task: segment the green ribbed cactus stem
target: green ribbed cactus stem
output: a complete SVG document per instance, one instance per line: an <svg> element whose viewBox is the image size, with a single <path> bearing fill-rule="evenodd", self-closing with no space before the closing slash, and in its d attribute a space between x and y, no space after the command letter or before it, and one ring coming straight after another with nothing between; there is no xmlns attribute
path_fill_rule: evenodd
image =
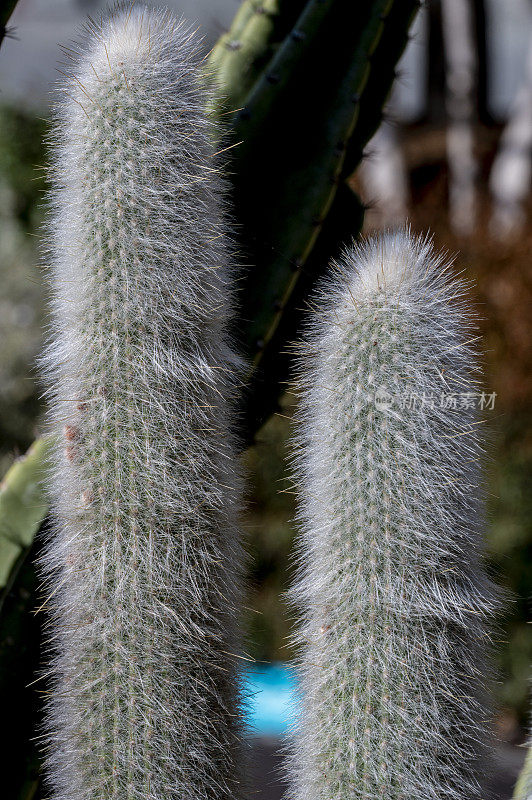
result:
<svg viewBox="0 0 532 800"><path fill-rule="evenodd" d="M235 49L232 45L233 42L239 42L248 22L253 16L261 4L261 0L243 0L234 17L229 30L222 34L209 54L208 59L208 63L213 70L217 70L228 53Z"/></svg>
<svg viewBox="0 0 532 800"><path fill-rule="evenodd" d="M254 265L244 281L242 296L246 317L242 327L245 346L255 368L252 391L247 407L247 428L252 434L275 408L282 384L287 378L283 353L286 339L276 332L298 314L307 297L297 290L309 262L309 280L303 281L308 288L324 268L309 258L333 209L350 141L361 123L359 111L373 72L381 70L375 55L382 36L392 27L396 57L405 42L417 0L401 0L399 13L394 14L393 28L389 19L396 4L390 0L375 0L366 4L346 4L339 0L308 0L302 13L251 90L242 109L231 122L234 140L242 143L233 150L236 216L242 224L245 255ZM387 79L367 102L372 112L381 107L393 78L391 69L386 71Z"/></svg>
<svg viewBox="0 0 532 800"><path fill-rule="evenodd" d="M465 288L427 239L412 237L407 230L380 236L346 250L314 300L299 358L300 409L296 431L295 470L299 492L299 576L291 594L300 614L297 634L301 701L290 759L291 797L295 800L459 800L481 800L491 757L489 741L489 621L498 607L497 593L482 565L483 514L478 461L483 446L478 417L478 359L473 349L474 327L465 299Z"/></svg>
<svg viewBox="0 0 532 800"><path fill-rule="evenodd" d="M532 749L529 743L524 765L516 783L513 795L513 800L532 800Z"/></svg>
<svg viewBox="0 0 532 800"><path fill-rule="evenodd" d="M279 14L280 0L265 0L259 3L247 1L240 8L229 31L219 41L211 53L207 65L215 77L222 99L221 110L233 112L244 100L256 77L254 65L267 54L271 38L275 28L275 19Z"/></svg>
<svg viewBox="0 0 532 800"><path fill-rule="evenodd" d="M246 100L245 107L237 113L236 129L244 135L244 150L252 144L254 137L261 128L279 97L289 84L296 67L300 66L306 54L313 48L322 25L330 13L333 3L320 0L309 0L300 15L290 34L284 40L265 70L258 78Z"/></svg>
<svg viewBox="0 0 532 800"><path fill-rule="evenodd" d="M24 456L12 465L0 484L0 608L5 594L9 589L16 575L18 566L32 545L33 539L47 511L48 503L44 486L45 480L46 462L49 457L51 446L51 439L40 439L35 442Z"/></svg>
<svg viewBox="0 0 532 800"><path fill-rule="evenodd" d="M242 795L239 698L237 684L241 563L238 523L241 490L232 424L240 363L232 350L227 334L235 279L224 211L224 188L215 154L218 131L204 109L213 95L202 76L203 65L194 33L167 13L130 6L95 28L75 59L56 123L53 152L51 242L54 333L45 361L51 396L52 428L59 440L51 473L55 528L43 560L49 591L43 603L50 615L53 680L49 692L47 770L54 800L234 800Z"/></svg>
<svg viewBox="0 0 532 800"><path fill-rule="evenodd" d="M393 85L396 75L396 68L407 42L408 32L416 14L422 4L420 0L394 0L387 17L386 24L372 57L372 63L378 65L378 69L372 69L360 100L359 116L356 127L347 147L341 174L342 179L348 179L360 164L365 146L367 145L381 123L384 105Z"/></svg>

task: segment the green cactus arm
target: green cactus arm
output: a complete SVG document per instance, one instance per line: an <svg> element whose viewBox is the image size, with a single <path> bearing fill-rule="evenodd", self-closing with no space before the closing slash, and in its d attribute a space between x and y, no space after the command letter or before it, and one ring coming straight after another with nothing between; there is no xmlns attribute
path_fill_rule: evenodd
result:
<svg viewBox="0 0 532 800"><path fill-rule="evenodd" d="M530 800L532 797L532 748L529 747L527 751L526 758L521 772L520 773L514 789L513 800Z"/></svg>
<svg viewBox="0 0 532 800"><path fill-rule="evenodd" d="M35 738L35 729L39 697L42 697L41 684L37 681L36 669L40 656L41 632L41 615L35 613L38 603L40 579L37 574L35 559L42 547L42 537L40 534L31 547L24 551L17 566L16 578L11 587L3 592L0 620L0 695L4 720L9 720L9 736L5 737L2 749L3 762L8 768L3 771L2 796L14 800L32 800L39 784L40 760L40 745Z"/></svg>
<svg viewBox="0 0 532 800"><path fill-rule="evenodd" d="M294 69L314 46L320 28L335 2L319 0L309 0L292 30L281 45L265 71L261 74L245 100L245 108L236 112L233 127L238 138L242 140L241 152L253 148L256 135L263 125L276 101L291 81Z"/></svg>
<svg viewBox="0 0 532 800"><path fill-rule="evenodd" d="M333 3L317 28L314 47L306 37L307 54L301 49L299 62L292 61L293 73L285 79L281 48L261 79L267 97L264 101L269 116L264 121L257 87L242 113L235 116L235 138L244 143L234 152L237 216L242 223L253 269L248 275L243 292L243 303L246 319L243 334L247 351L257 369L249 401L248 430L252 434L274 408L283 376L279 372L283 339L274 334L284 318L293 318L296 311L294 291L324 224L334 208L333 203L342 174L347 144L361 123L359 111L372 75L376 49L388 25L404 43L417 0L399 0L400 11L390 15L396 4L379 2L357 9ZM309 3L302 16L310 29L309 14L315 3ZM262 393L262 388L272 382L278 385L273 392ZM362 219L357 212L349 229L351 235L356 234L355 219ZM272 74L279 82L267 83ZM301 31L301 17L294 30ZM266 395L274 402L265 406ZM303 43L296 38L293 48ZM328 54L328 58L319 58L320 53Z"/></svg>
<svg viewBox="0 0 532 800"><path fill-rule="evenodd" d="M363 226L364 208L359 198L346 183L342 182L339 186L330 211L325 220L320 235L294 288L288 308L289 312L281 315L268 347L264 349L260 365L253 377L253 387L250 401L245 408L244 429L250 442L254 435L277 407L280 395L284 387L288 385L292 360L285 343L295 341L300 329L302 320L307 309L307 299L316 283L323 275L325 267L331 258L337 257L342 248L342 243L348 242Z"/></svg>
<svg viewBox="0 0 532 800"><path fill-rule="evenodd" d="M304 129L313 130L311 113L301 120L301 128L295 120L291 128L295 131L293 150L276 172L274 163L263 169L265 181L257 180L262 198L266 194L265 186L271 189L270 196L264 199L259 213L253 212L253 197L257 194L249 168L239 170L237 180L244 181L242 206L244 218L247 210L246 228L255 234L251 261L257 265L244 287L244 304L249 321L245 330L246 345L257 369L248 404L247 428L251 436L273 410L287 374L286 358L283 354L286 329L295 332L293 322L320 272L342 240L335 240L321 231L342 206L352 208L352 220L344 232L344 237L355 235L363 218L358 204L347 190L337 207L334 200L338 186L351 169L346 170L345 159L349 153L352 161L355 148L350 145L351 141L366 143L373 130L364 120L369 114L373 120L380 118L382 105L392 83L394 66L406 43L408 30L418 5L417 0L395 0L393 4L373 4L364 25L344 20L344 25L354 31L362 30L349 67L339 78L333 72L330 83L336 78L336 91L330 93L336 101L327 107L327 99L312 97L313 113L328 120L322 141L314 134L315 147L298 165L297 136L304 140ZM379 77L383 39L390 53L392 42L399 40L387 62L386 78ZM321 247L322 260L308 259L322 235L332 249L327 252ZM268 148L268 137L280 136L270 124L258 150L262 159ZM270 149L282 151L283 144L274 142ZM295 291L303 276L304 291ZM337 28L341 28L342 9L339 13ZM283 183L283 168L287 177Z"/></svg>
<svg viewBox="0 0 532 800"><path fill-rule="evenodd" d="M215 103L214 114L222 117L239 109L266 69L273 55L282 45L295 24L305 4L305 0L256 0L252 2L245 0L236 15L229 31L222 35L210 54L207 63L207 71L214 76L218 89L218 96Z"/></svg>
<svg viewBox="0 0 532 800"><path fill-rule="evenodd" d="M210 52L207 61L208 68L216 72L228 53L232 51L231 43L239 40L248 22L256 12L257 9L261 4L260 0L244 0L238 9L234 17L229 30L222 34Z"/></svg>
<svg viewBox="0 0 532 800"><path fill-rule="evenodd" d="M0 591L5 592L11 584L22 554L30 548L34 536L47 512L48 504L43 485L45 463L50 451L51 441L48 437L35 442L24 457L14 463L5 476L0 487Z"/></svg>
<svg viewBox="0 0 532 800"><path fill-rule="evenodd" d="M358 113L357 103L351 99L362 91L369 72L369 58L383 29L382 15L390 8L390 0L377 0L371 7L364 25L353 17L365 14L363 10L345 13L338 5L331 10L328 4L313 2L308 5L296 26L302 39L291 37L278 53L235 123L236 137L243 142L237 154L237 213L248 235L255 237L257 248L253 260L255 265L244 288L244 305L250 321L245 330L245 345L256 366L273 334L298 278L298 268L304 264L317 238L323 221L330 209L337 187L336 181L343 163L345 143L351 132ZM311 100L301 72L304 66L314 71L313 77L319 78L318 68L309 62L317 53L310 48L310 39L322 25L326 30L320 37L323 46L332 42L343 25L351 29L341 44L352 52L332 77L337 82L333 92L329 80L313 90L317 105L310 111L307 105ZM305 142L303 125L313 126L311 140ZM260 213L257 213L257 183L260 187ZM316 106L320 111L319 119L315 120ZM267 114L269 120L267 125L262 124Z"/></svg>
<svg viewBox="0 0 532 800"><path fill-rule="evenodd" d="M279 0L269 0L259 3L248 0L240 8L229 31L223 35L211 53L207 62L207 67L216 77L216 82L223 100L218 104L221 112L227 109L234 110L244 99L254 80L252 65L266 53L275 27L275 17L279 15Z"/></svg>
<svg viewBox="0 0 532 800"><path fill-rule="evenodd" d="M228 101L234 109L244 98L252 76L250 76L250 67L254 60L260 57L267 49L270 38L274 29L274 18L279 12L279 0L265 0L249 21L246 27L239 47L230 51L231 57L227 58L222 62L218 77L224 90L228 93Z"/></svg>
<svg viewBox="0 0 532 800"><path fill-rule="evenodd" d="M355 129L347 147L342 173L342 178L348 178L358 166L362 158L364 148L378 128L382 118L382 109L391 90L396 74L396 66L408 42L408 34L415 15L420 5L418 0L394 0L383 32L373 56L373 61L378 65L378 69L371 70L365 91L361 97L359 117Z"/></svg>

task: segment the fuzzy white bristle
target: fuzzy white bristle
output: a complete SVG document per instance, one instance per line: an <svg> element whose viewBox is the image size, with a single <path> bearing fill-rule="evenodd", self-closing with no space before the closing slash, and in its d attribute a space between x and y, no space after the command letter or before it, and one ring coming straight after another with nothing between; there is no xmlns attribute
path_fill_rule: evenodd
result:
<svg viewBox="0 0 532 800"><path fill-rule="evenodd" d="M472 321L464 300L464 287L428 240L403 231L376 236L345 251L316 297L299 358L298 382L301 400L296 431L294 460L299 499L298 579L291 592L300 617L295 640L299 646L300 707L289 758L292 800L481 800L489 751L486 692L489 620L497 607L497 595L482 566L482 506L478 462L482 442L478 419L478 360L472 346Z"/></svg>
<svg viewBox="0 0 532 800"><path fill-rule="evenodd" d="M52 682L47 723L48 743L47 773L55 800L231 800L243 796L239 695L237 684L242 556L238 529L241 483L233 431L239 362L229 342L228 325L233 309L234 266L223 204L224 188L215 155L220 135L205 111L212 93L205 85L196 34L168 13L129 7L89 30L89 38L76 54L55 125L52 158L52 215L49 223L54 317L52 338L44 363L50 389L52 426L58 441L51 473L56 524L43 559L50 593L44 604L51 612L50 637Z"/></svg>
<svg viewBox="0 0 532 800"><path fill-rule="evenodd" d="M427 268L427 260L431 264L431 243L425 239L416 239L409 236L392 232L368 240L361 246L355 245L344 253L345 267L351 274L349 289L354 297L367 298L381 291L387 294L406 292L414 283L419 282Z"/></svg>

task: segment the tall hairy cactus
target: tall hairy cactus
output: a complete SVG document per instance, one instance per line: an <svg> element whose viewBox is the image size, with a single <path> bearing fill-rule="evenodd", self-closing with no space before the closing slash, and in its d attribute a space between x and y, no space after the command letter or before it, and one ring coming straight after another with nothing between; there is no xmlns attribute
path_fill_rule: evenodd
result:
<svg viewBox="0 0 532 800"><path fill-rule="evenodd" d="M301 405L295 455L295 469L300 491L299 578L291 594L300 611L299 625L301 700L290 763L293 799L298 800L397 799L480 800L488 747L485 687L488 641L487 617L498 607L497 595L481 564L482 502L479 489L478 461L481 444L476 410L478 406L477 359L471 345L473 323L463 300L463 284L449 275L448 266L427 240L413 238L407 230L372 239L346 250L316 300L299 361Z"/></svg>
<svg viewBox="0 0 532 800"><path fill-rule="evenodd" d="M50 223L54 315L53 340L46 357L54 431L60 441L53 459L52 478L56 525L44 558L50 592L43 605L50 610L51 684L48 719L48 775L57 800L164 800L241 797L239 738L239 698L235 687L241 554L237 526L241 490L232 427L238 362L227 339L234 278L216 156L217 131L204 110L210 100L195 35L168 13L130 7L90 30L89 42L76 53L56 123L53 162L53 217Z"/></svg>

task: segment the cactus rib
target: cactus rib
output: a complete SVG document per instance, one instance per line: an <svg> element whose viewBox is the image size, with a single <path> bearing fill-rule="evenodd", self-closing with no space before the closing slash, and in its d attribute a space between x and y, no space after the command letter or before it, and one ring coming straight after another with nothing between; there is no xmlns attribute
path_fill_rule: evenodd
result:
<svg viewBox="0 0 532 800"><path fill-rule="evenodd" d="M290 81L293 69L315 43L315 39L324 20L331 11L333 3L329 0L309 0L289 35L285 39L263 73L259 77L245 101L245 108L236 112L234 127L238 137L243 139L243 150L252 145L254 137L262 126L277 98Z"/></svg>
<svg viewBox="0 0 532 800"><path fill-rule="evenodd" d="M404 50L408 40L408 32L421 5L420 0L394 0L386 20L384 29L373 55L373 62L378 65L378 69L372 69L369 75L365 90L360 99L359 117L354 132L347 145L345 158L340 178L348 179L358 166L362 158L364 148L374 135L382 119L382 109L391 90L396 74L396 66Z"/></svg>
<svg viewBox="0 0 532 800"><path fill-rule="evenodd" d="M482 565L482 508L478 462L482 444L475 403L462 403L461 397L478 397L478 360L471 344L472 323L463 299L464 284L449 276L449 267L426 240L400 230L347 249L315 299L299 357L298 381L301 397L295 456L296 478L300 491L299 577L291 593L300 615L299 625L301 706L291 756L292 797L296 800L339 800L382 797L413 800L480 800L491 753L488 745L487 712L488 621L498 608L498 596Z"/></svg>
<svg viewBox="0 0 532 800"><path fill-rule="evenodd" d="M308 304L308 300L317 281L323 276L324 266L330 259L338 256L344 243L352 240L353 232L362 229L364 209L358 197L344 181L339 186L329 213L324 221L322 230L305 266L301 273L272 337L269 347L265 348L259 368L253 377L253 391L247 410L247 431L250 439L278 405L280 395L289 382L292 361L290 349L286 344L295 340L299 335Z"/></svg>
<svg viewBox="0 0 532 800"><path fill-rule="evenodd" d="M55 128L51 233L55 332L45 360L51 396L52 427L58 438L51 480L55 528L42 561L50 592L43 605L50 611L53 636L53 678L48 715L49 736L48 775L56 799L231 800L242 795L239 700L236 680L241 556L237 522L241 492L232 426L239 360L232 351L227 334L234 280L224 209L224 189L215 154L218 131L205 110L212 92L203 82L196 35L167 13L132 7L111 16L80 51Z"/></svg>
<svg viewBox="0 0 532 800"><path fill-rule="evenodd" d="M223 60L226 58L227 54L233 50L232 43L239 42L241 36L245 29L248 22L254 15L261 4L261 0L243 0L236 13L231 24L230 29L221 35L209 54L207 62L209 67L215 72L217 72Z"/></svg>

